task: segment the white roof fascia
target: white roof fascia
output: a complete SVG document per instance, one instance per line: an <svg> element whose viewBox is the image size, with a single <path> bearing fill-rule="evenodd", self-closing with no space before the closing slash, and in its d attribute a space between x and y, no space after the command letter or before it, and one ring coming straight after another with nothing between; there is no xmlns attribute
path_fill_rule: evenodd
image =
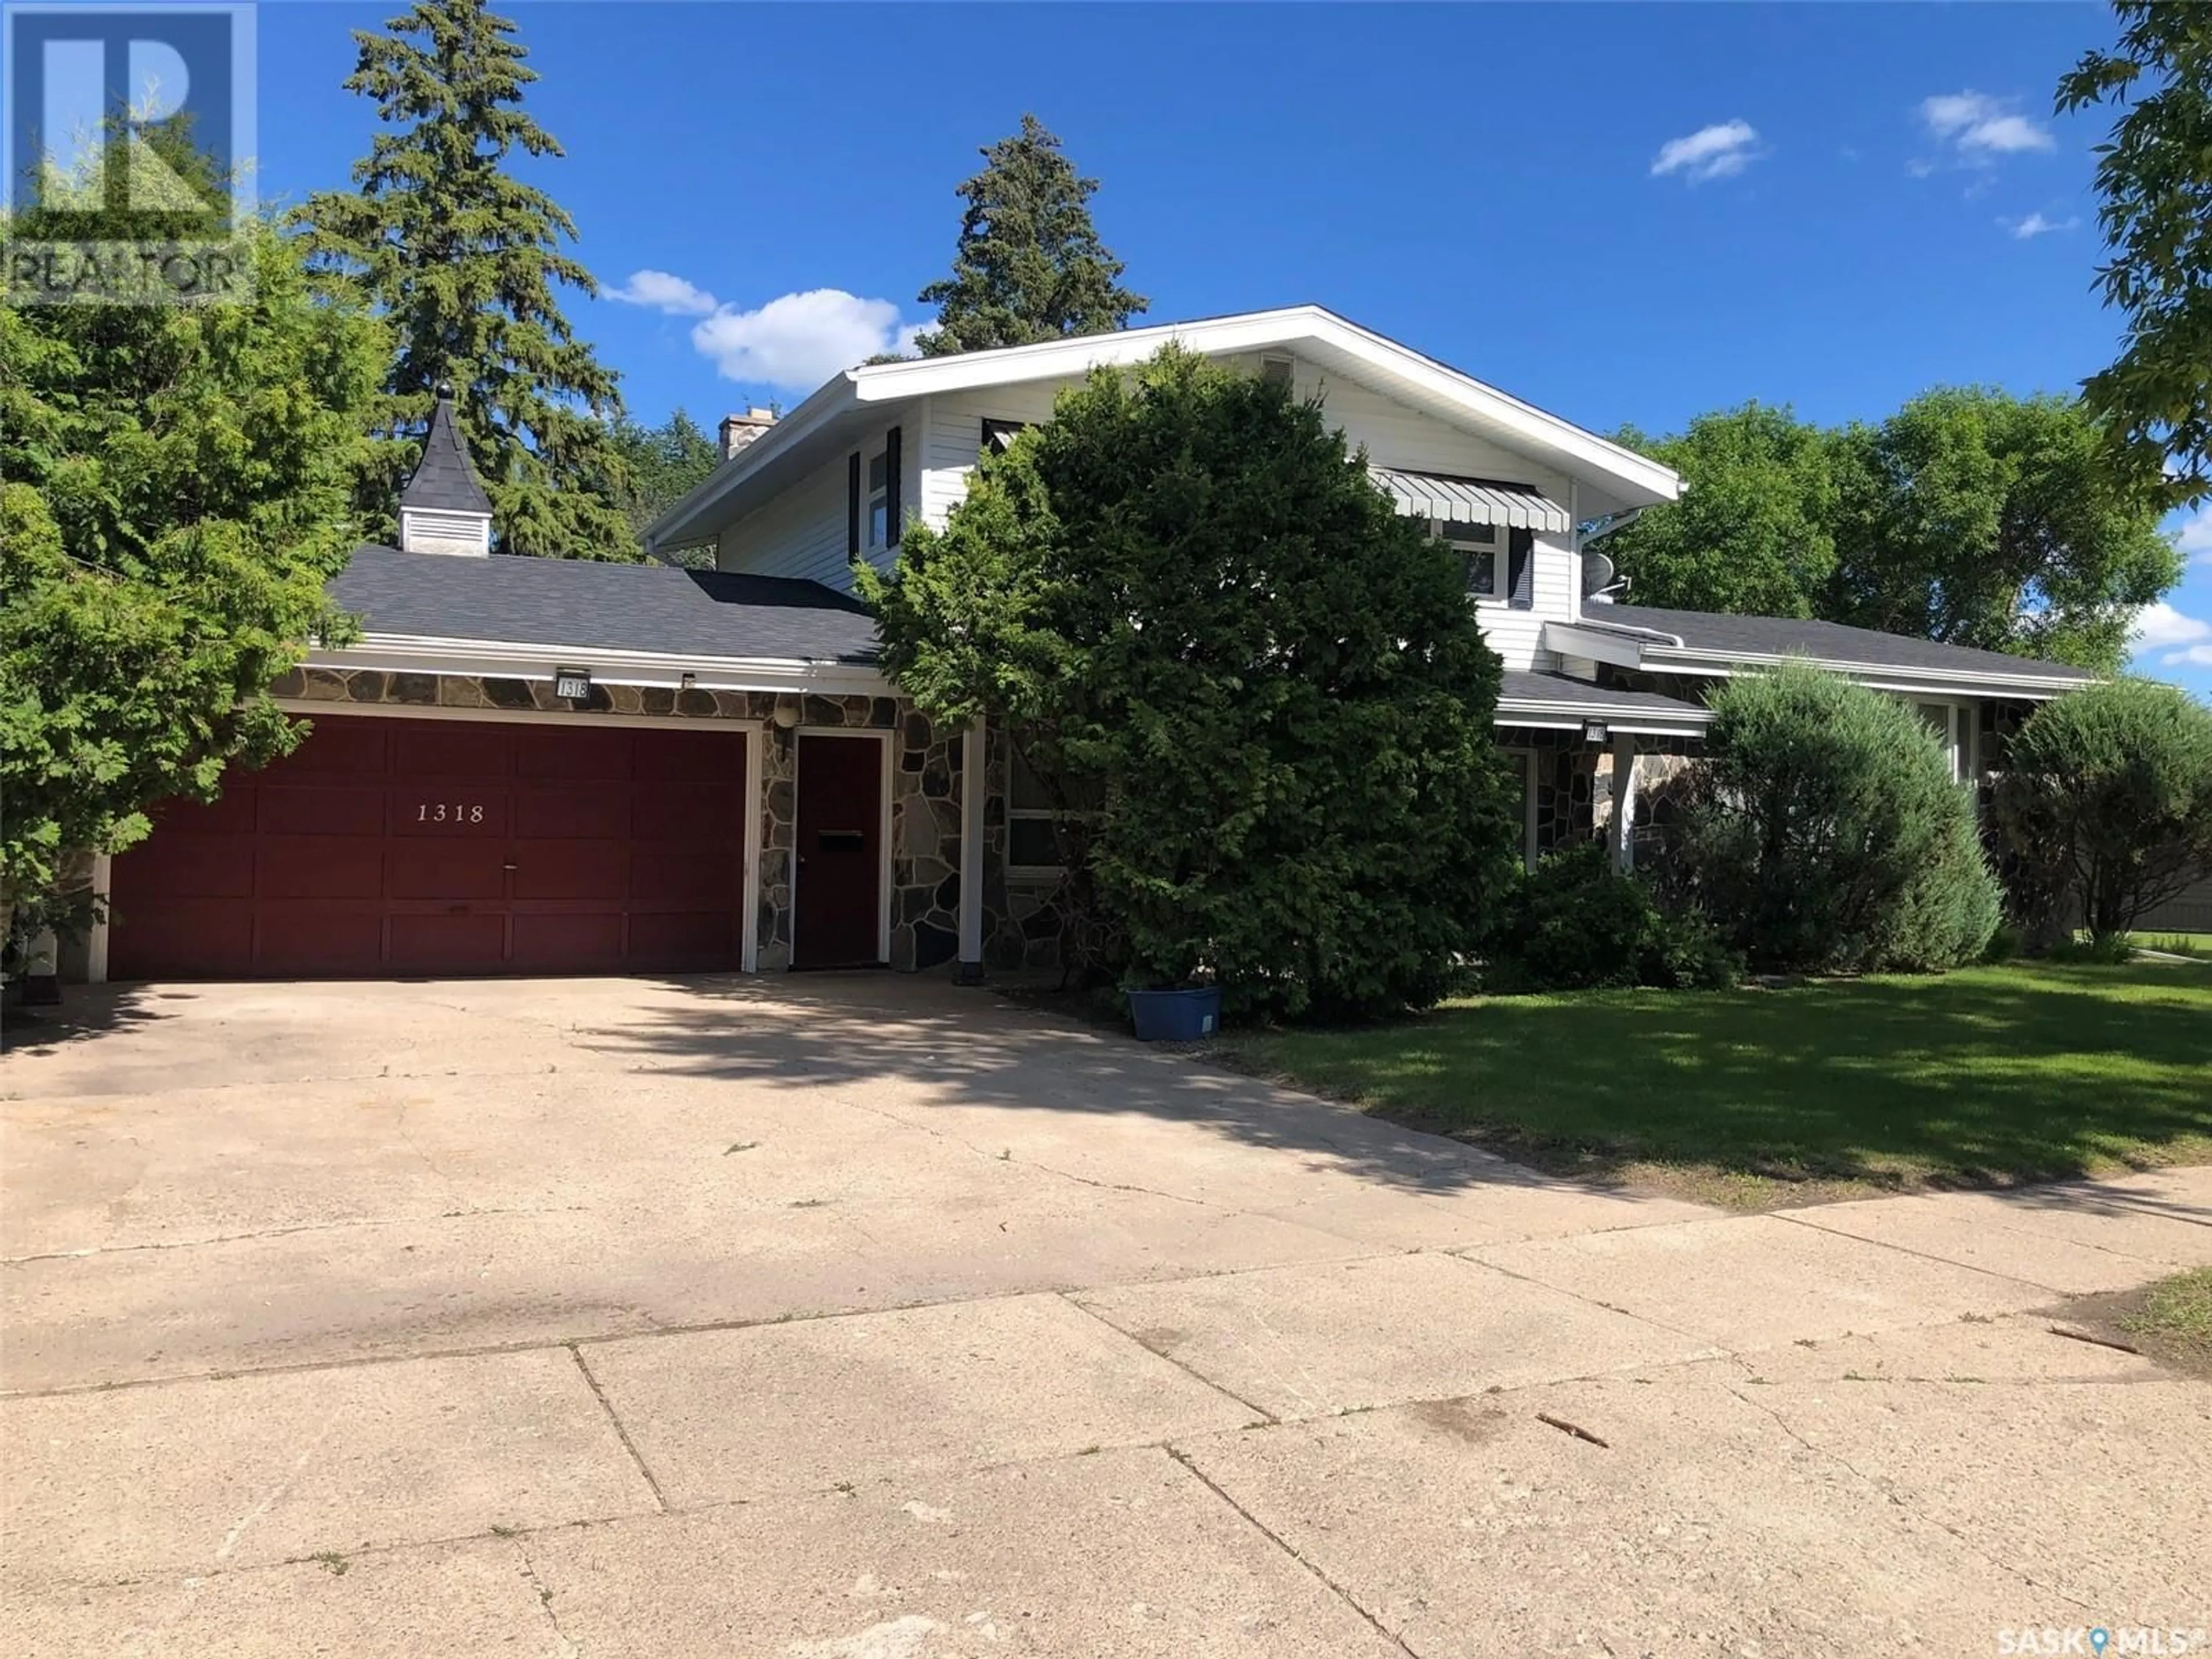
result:
<svg viewBox="0 0 2212 1659"><path fill-rule="evenodd" d="M2043 699L2061 695L2094 682L2078 678L2038 672L2024 660L2021 672L1879 664L1798 653L1725 653L1689 648L1658 631L1550 623L1544 627L1545 648L1643 672L1722 678L1802 661L1876 690L1925 695Z"/></svg>
<svg viewBox="0 0 2212 1659"><path fill-rule="evenodd" d="M1656 501L1679 498L1681 482L1672 470L1316 306L1302 306L848 369L833 378L655 520L646 533L648 548L667 544L697 530L697 521L737 485L787 449L854 408L1003 386L1079 377L1094 366L1124 367L1144 362L1172 339L1202 355L1222 356L1304 345L1334 353L1460 415L1506 443L1537 451L1561 466Z"/></svg>
<svg viewBox="0 0 2212 1659"><path fill-rule="evenodd" d="M1634 735L1695 736L1703 733L1711 719L1707 710L1686 708L1680 715L1671 715L1639 706L1609 707L1596 703L1500 698L1493 720L1493 726L1577 730L1595 720L1614 731Z"/></svg>
<svg viewBox="0 0 2212 1659"><path fill-rule="evenodd" d="M684 674L693 676L693 689L787 690L830 695L893 696L896 688L873 666L831 659L721 658L578 646L373 634L343 649L311 651L303 662L308 667L552 679L560 665L588 668L595 680L612 684L681 688Z"/></svg>

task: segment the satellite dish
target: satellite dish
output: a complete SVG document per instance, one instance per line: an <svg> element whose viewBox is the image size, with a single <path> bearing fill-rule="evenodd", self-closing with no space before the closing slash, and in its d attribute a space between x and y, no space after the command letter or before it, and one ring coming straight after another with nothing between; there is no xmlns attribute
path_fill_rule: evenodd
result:
<svg viewBox="0 0 2212 1659"><path fill-rule="evenodd" d="M1583 554L1583 574L1582 590L1583 597L1587 598L1605 589L1613 582L1615 574L1615 566L1607 556L1602 552L1592 550Z"/></svg>

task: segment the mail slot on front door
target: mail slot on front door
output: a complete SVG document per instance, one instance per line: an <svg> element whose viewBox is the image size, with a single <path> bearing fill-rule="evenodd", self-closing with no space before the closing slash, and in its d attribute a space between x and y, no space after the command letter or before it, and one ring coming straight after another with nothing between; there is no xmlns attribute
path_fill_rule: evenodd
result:
<svg viewBox="0 0 2212 1659"><path fill-rule="evenodd" d="M817 832L817 848L823 852L866 852L867 838L863 831L857 830L824 829Z"/></svg>

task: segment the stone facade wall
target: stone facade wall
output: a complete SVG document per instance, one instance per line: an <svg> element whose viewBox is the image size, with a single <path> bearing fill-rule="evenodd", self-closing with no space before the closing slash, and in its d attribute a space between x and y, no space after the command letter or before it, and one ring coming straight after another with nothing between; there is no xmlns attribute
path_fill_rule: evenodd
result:
<svg viewBox="0 0 2212 1659"><path fill-rule="evenodd" d="M953 962L957 953L962 788L959 733L939 732L905 699L593 684L588 702L578 704L555 696L550 681L307 667L292 671L272 687L272 695L311 702L461 709L537 711L574 714L580 722L603 714L757 722L762 726L757 963L763 972L788 969L792 952L792 863L795 837L796 732L775 723L780 708L796 726L890 732L893 749L891 799L891 967L908 970L933 969ZM997 854L1003 909L1003 801L993 801L999 826ZM987 884L986 939L1004 928L992 916Z"/></svg>

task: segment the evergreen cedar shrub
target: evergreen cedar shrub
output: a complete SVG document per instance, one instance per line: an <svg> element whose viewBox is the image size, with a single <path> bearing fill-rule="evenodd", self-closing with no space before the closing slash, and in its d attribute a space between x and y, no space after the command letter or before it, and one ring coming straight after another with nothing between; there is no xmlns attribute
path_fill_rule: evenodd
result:
<svg viewBox="0 0 2212 1659"><path fill-rule="evenodd" d="M2078 914L2100 943L2125 933L2142 914L2212 870L2212 713L2176 688L2148 681L2122 680L2085 688L2040 707L2013 737L1994 797L1996 820L2016 861L2039 895L2058 897L2062 917Z"/></svg>
<svg viewBox="0 0 2212 1659"><path fill-rule="evenodd" d="M1518 991L1560 990L1646 986L1664 988L1726 988L1741 980L1743 964L1701 916L1664 913L1646 882L1614 868L1608 848L1592 841L1551 854L1506 896L1484 947L1486 989Z"/></svg>
<svg viewBox="0 0 2212 1659"><path fill-rule="evenodd" d="M1510 881L1520 815L1509 769L1491 736L1500 665L1480 636L1459 558L1393 508L1316 405L1171 347L1130 374L1099 370L979 471L943 532L909 525L891 578L861 570L861 588L878 608L887 666L933 720L958 725L986 715L1017 736L1032 768L1073 817L1080 780L1100 802L1062 840L1080 851L1069 895L1088 914L1078 936L1099 942L1087 968L1132 985L1175 985L1210 972L1230 1016L1367 1017L1434 1003L1472 952L1492 896Z"/></svg>
<svg viewBox="0 0 2212 1659"><path fill-rule="evenodd" d="M1674 897L1713 918L1729 943L1760 969L1826 972L1948 969L1978 957L1999 924L2000 895L1980 846L1972 793L1954 781L1944 751L1906 704L1801 664L1725 682L1712 696L1705 759L1678 784L1668 883Z"/></svg>

